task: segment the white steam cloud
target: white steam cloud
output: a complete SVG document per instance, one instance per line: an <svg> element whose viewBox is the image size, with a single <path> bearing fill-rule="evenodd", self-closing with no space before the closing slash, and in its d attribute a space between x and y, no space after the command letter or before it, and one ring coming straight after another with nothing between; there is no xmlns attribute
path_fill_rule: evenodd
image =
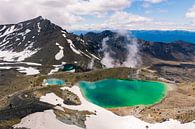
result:
<svg viewBox="0 0 195 129"><path fill-rule="evenodd" d="M107 41L110 39L107 37L103 39L102 42L102 47L101 51L105 52L104 53L104 56L101 61L101 63L107 67L107 68L111 68L115 66L116 64L114 60L111 56L110 53L113 51L110 50L109 52L109 46L107 45Z"/></svg>
<svg viewBox="0 0 195 129"><path fill-rule="evenodd" d="M88 69L93 69L94 68L94 64L95 58L92 58L89 64L88 65Z"/></svg>
<svg viewBox="0 0 195 129"><path fill-rule="evenodd" d="M125 48L127 51L127 55L124 56L126 56L125 61L123 61L121 62L122 59L117 59L111 56L114 52L115 55L117 53L112 50L111 49L108 43L109 39L109 37L104 38L102 41L102 47L101 51L103 51L103 57L101 61L102 64L105 65L106 68L121 67L129 67L133 68L137 67L141 65L141 57L139 53L139 46L137 42L137 39L135 38L130 37L128 31L118 31L117 35L113 38L124 37L126 39L123 44L124 45L123 48ZM119 52L118 54L120 54Z"/></svg>

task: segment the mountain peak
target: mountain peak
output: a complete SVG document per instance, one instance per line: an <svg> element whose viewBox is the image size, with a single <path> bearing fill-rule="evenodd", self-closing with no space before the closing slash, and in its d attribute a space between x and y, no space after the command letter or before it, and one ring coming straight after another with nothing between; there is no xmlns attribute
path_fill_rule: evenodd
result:
<svg viewBox="0 0 195 129"><path fill-rule="evenodd" d="M36 17L29 20L43 20L45 19L41 16L38 16Z"/></svg>
<svg viewBox="0 0 195 129"><path fill-rule="evenodd" d="M39 16L25 21L23 21L18 24L20 24L23 23L21 24L26 23L37 23L48 19L44 19L42 16ZM50 20L48 20L48 21L49 21Z"/></svg>
<svg viewBox="0 0 195 129"><path fill-rule="evenodd" d="M42 39L42 35L49 35L52 33L57 33L61 31L62 29L62 28L50 22L52 21L45 19L44 20L42 16L38 16L38 17L15 24L4 25L0 25L0 50L3 51L10 51L19 52L24 50L31 50L39 48L39 46L35 43L38 42L41 37Z"/></svg>
<svg viewBox="0 0 195 129"><path fill-rule="evenodd" d="M42 20L45 19L41 16L39 16L34 19L38 19Z"/></svg>

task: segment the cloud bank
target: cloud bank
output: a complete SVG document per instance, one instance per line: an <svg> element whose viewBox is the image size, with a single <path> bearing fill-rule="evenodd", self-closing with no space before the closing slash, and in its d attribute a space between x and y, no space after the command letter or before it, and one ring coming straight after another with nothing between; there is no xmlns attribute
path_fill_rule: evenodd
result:
<svg viewBox="0 0 195 129"><path fill-rule="evenodd" d="M98 15L98 16L107 14L110 11L116 11L121 10L127 7L131 4L131 0L91 0L87 1L83 0L1 0L0 3L0 23L13 23L39 16L41 15L42 16L49 19L62 26L73 24L79 22L84 21L84 19L81 15Z"/></svg>
<svg viewBox="0 0 195 129"><path fill-rule="evenodd" d="M191 8L187 11L186 16L187 18L191 19L193 25L195 26L195 4L191 7L193 8Z"/></svg>
<svg viewBox="0 0 195 129"><path fill-rule="evenodd" d="M188 10L186 14L187 18L191 19L193 24L179 24L172 22L158 21L158 20L143 14L135 14L128 10L135 4L136 0L0 0L0 24L4 24L15 23L33 18L38 16L42 16L48 19L64 28L68 30L79 30L81 29L85 30L96 29L127 29L131 30L136 29L145 30L143 29L149 30L153 29L162 30L171 30L175 29L188 30L192 30L194 27L191 26L195 24L195 18L194 14L195 6ZM140 0L140 9L144 3L149 6L159 4L163 2L167 2L170 0Z"/></svg>

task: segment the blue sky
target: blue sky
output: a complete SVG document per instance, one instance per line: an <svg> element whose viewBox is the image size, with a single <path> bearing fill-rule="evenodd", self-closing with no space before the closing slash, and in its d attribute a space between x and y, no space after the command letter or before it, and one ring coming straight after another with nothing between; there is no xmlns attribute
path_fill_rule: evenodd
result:
<svg viewBox="0 0 195 129"><path fill-rule="evenodd" d="M142 5L143 3L138 0L136 1L138 2L134 2L130 7L125 9L125 11L130 12L141 15L143 15L154 18L156 20L160 20L172 22L178 22L185 23L184 20L185 19L189 22L190 20L185 18L185 15L189 8L191 8L194 3L195 5L195 1L193 0L169 0L156 4L151 4L150 7L146 8L145 9Z"/></svg>
<svg viewBox="0 0 195 129"><path fill-rule="evenodd" d="M186 17L186 13L191 9L194 4L195 6L195 1L193 0L167 0L157 3L149 3L147 8L143 5L146 3L142 0L136 0L132 1L131 5L123 9L122 11L125 12L132 14L150 18L157 22L164 22L165 27L166 25L166 23L172 23L178 26L174 28L170 28L171 30L175 30L179 29L184 30L194 30L193 25L192 27L193 18L190 18ZM107 17L104 17L98 18L95 16L83 16L85 17L85 21L81 22L81 24L100 24L105 22L108 17L113 15L116 12L109 12ZM164 28L160 28L160 27L155 29L164 30ZM143 28L134 28L137 29L145 29ZM167 28L169 29L169 27L167 24ZM185 26L189 26L190 27L185 27ZM165 29L166 31L166 26ZM146 28L149 29L151 28Z"/></svg>
<svg viewBox="0 0 195 129"><path fill-rule="evenodd" d="M195 0L16 0L0 0L0 24L11 23L15 23L32 18L39 16L43 16L43 17L48 19L66 29L71 30L87 30L91 29L95 30L108 29L148 30L190 30L195 31ZM10 12L10 8L12 9Z"/></svg>

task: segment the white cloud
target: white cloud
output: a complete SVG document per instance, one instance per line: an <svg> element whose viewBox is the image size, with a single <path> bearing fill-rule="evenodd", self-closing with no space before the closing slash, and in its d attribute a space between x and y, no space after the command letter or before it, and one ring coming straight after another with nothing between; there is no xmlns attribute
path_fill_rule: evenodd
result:
<svg viewBox="0 0 195 129"><path fill-rule="evenodd" d="M68 0L66 2L54 0L53 1L49 0L16 0L9 0L5 1L5 0L0 2L0 22L1 24L6 23L14 23L35 17L40 16L40 15L51 20L57 24L61 25L65 25L68 24L82 21L84 19L80 16L74 15L65 10L66 6L65 2L66 3L69 3Z"/></svg>
<svg viewBox="0 0 195 129"><path fill-rule="evenodd" d="M193 7L189 9L186 14L186 17L192 20L192 24L195 25L195 4L192 6Z"/></svg>
<svg viewBox="0 0 195 129"><path fill-rule="evenodd" d="M78 2L78 0L77 0L72 4L68 5L68 10L72 11L72 13L77 14L85 15L89 15L98 14L98 15L103 13L103 14L108 12L109 11L116 11L121 10L127 7L131 4L131 0L96 0L82 1Z"/></svg>
<svg viewBox="0 0 195 129"><path fill-rule="evenodd" d="M77 29L84 30L96 30L101 29L99 30L110 29L114 29L121 30L119 29L136 30L191 30L193 29L192 26L183 24L179 24L171 22L156 21L153 19L149 17L146 17L129 13L122 11L118 11L115 13L102 23L96 24L81 24L73 25L68 29L75 30L79 30Z"/></svg>
<svg viewBox="0 0 195 129"><path fill-rule="evenodd" d="M154 4L160 3L165 1L167 0L144 0L144 2L146 2Z"/></svg>
<svg viewBox="0 0 195 129"><path fill-rule="evenodd" d="M147 17L137 15L121 11L115 13L106 21L104 22L111 27L115 27L113 28L119 27L119 28L123 26L134 24L138 24L140 23L142 24L146 22L152 21L152 19Z"/></svg>
<svg viewBox="0 0 195 129"><path fill-rule="evenodd" d="M125 12L120 11L118 12L117 12L111 16L106 20L102 23L94 24L78 24L70 26L70 28L68 29L75 30L101 30L110 29L114 29L121 30L119 29L134 30L189 30L194 31L192 25L186 24L179 24L171 22L155 21L155 20L148 17L141 16Z"/></svg>
<svg viewBox="0 0 195 129"><path fill-rule="evenodd" d="M184 30L195 31L194 27L190 25L181 25L173 23L165 22L147 22L143 24L128 24L124 25L110 26L104 23L100 24L93 24L77 25L72 25L70 28L70 30L100 30L110 29L113 30L119 29L134 30Z"/></svg>
<svg viewBox="0 0 195 129"><path fill-rule="evenodd" d="M130 13L124 12L124 9L128 8L134 0L0 0L0 24L15 23L35 17L40 16L40 15L48 19L64 28L69 30L72 29L110 29L146 29L192 29L191 25L178 25L175 23L159 22L149 17L142 16ZM195 5L186 13L186 17L190 18L195 26ZM157 4L161 2L167 1L169 0L140 0L143 2L140 4L146 3L150 5L153 4ZM85 20L85 16L95 16L99 18L98 24L93 18L88 24ZM166 10L161 10L161 12L166 12Z"/></svg>
<svg viewBox="0 0 195 129"><path fill-rule="evenodd" d="M80 30L88 29L92 29L90 30L97 29L119 29L130 28L130 26L138 25L141 24L145 24L147 22L151 22L152 20L151 18L138 15L132 14L133 13L129 13L122 11L116 11L114 14L109 17L107 17L107 21L106 19L103 23L97 24L83 24L85 25L81 24L73 25L68 29L76 30L74 29L82 29Z"/></svg>
<svg viewBox="0 0 195 129"><path fill-rule="evenodd" d="M145 8L147 8L151 6L151 4L157 4L167 1L165 0L143 0L143 2L144 2L142 6Z"/></svg>
<svg viewBox="0 0 195 129"><path fill-rule="evenodd" d="M57 24L58 24L64 27L65 26L79 22L84 20L85 19L81 16L84 15L95 15L99 16L105 14L106 14L110 11L116 11L121 10L127 7L131 4L131 0L90 0L86 1L82 0L0 0L0 24L7 23L14 23L28 19L42 15L40 16L42 16L49 19Z"/></svg>

